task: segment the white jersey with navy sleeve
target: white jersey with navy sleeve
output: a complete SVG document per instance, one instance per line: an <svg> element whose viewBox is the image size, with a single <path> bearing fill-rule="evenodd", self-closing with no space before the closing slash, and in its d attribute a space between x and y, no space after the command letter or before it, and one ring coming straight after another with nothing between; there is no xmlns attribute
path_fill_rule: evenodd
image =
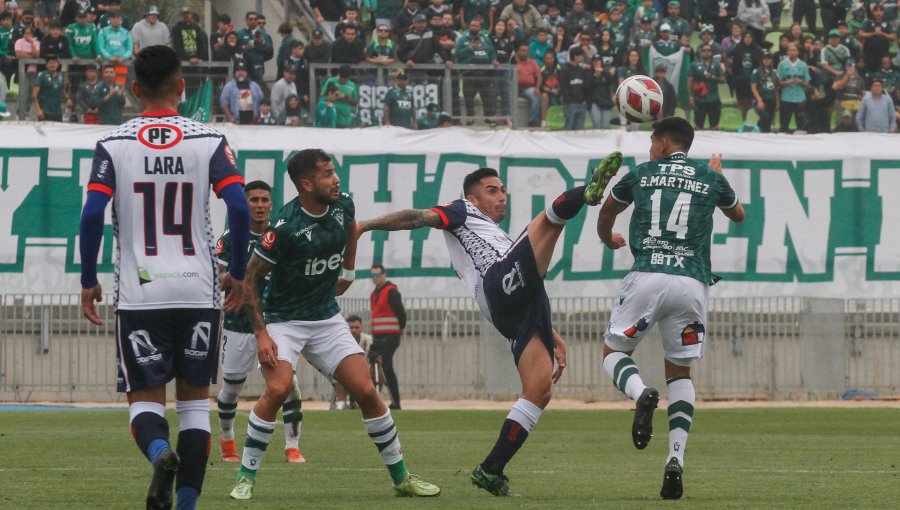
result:
<svg viewBox="0 0 900 510"><path fill-rule="evenodd" d="M441 206L431 208L441 217L442 225L438 227L444 230L445 239L453 268L475 298L483 315L491 322L491 314L483 290L483 278L488 269L509 250L513 242L497 223L477 209L472 203L464 199L460 199Z"/></svg>
<svg viewBox="0 0 900 510"><path fill-rule="evenodd" d="M219 308L219 293L213 232L209 211L210 188L217 192L232 183L243 183L224 135L200 123L168 111L146 114L125 123L97 143L88 190L102 192L113 197L112 221L116 240L115 295L117 309L130 310L173 308Z"/></svg>

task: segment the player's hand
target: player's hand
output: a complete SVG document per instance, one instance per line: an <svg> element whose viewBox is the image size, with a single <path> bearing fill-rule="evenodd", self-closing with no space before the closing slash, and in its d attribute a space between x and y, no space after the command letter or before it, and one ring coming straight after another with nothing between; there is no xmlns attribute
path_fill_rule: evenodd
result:
<svg viewBox="0 0 900 510"><path fill-rule="evenodd" d="M95 302L102 302L102 288L99 283L93 287L86 289L82 289L81 298L82 311L85 317L92 323L96 325L102 325L103 321L96 312Z"/></svg>
<svg viewBox="0 0 900 510"><path fill-rule="evenodd" d="M611 237L608 242L604 242L608 248L615 250L623 247L628 245L625 239L620 233L613 232Z"/></svg>
<svg viewBox="0 0 900 510"><path fill-rule="evenodd" d="M277 365L277 358L278 348L266 330L261 331L256 333L257 343L257 350L258 360L261 366L272 369L275 369Z"/></svg>
<svg viewBox="0 0 900 510"><path fill-rule="evenodd" d="M239 313L246 303L246 290L247 286L245 281L240 280L236 280L229 274L225 274L220 277L222 287L228 294L223 304L223 309L229 313Z"/></svg>
<svg viewBox="0 0 900 510"><path fill-rule="evenodd" d="M552 375L552 380L555 385L561 377L567 365L567 347L565 342L559 334L554 329L553 333L554 341L554 356L557 366Z"/></svg>
<svg viewBox="0 0 900 510"><path fill-rule="evenodd" d="M709 163L708 161L708 166L717 172L722 173L723 169L721 159L723 154L712 154Z"/></svg>

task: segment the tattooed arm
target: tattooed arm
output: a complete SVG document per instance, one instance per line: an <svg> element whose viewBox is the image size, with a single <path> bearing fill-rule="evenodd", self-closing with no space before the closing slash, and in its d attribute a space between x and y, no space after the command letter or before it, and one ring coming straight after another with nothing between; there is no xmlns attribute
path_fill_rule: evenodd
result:
<svg viewBox="0 0 900 510"><path fill-rule="evenodd" d="M390 213L366 221L358 222L358 232L360 235L366 232L376 230L390 231L405 230L410 230L425 227L438 227L444 224L441 218L433 209L407 209Z"/></svg>
<svg viewBox="0 0 900 510"><path fill-rule="evenodd" d="M245 280L248 286L246 300L243 309L257 339L257 350L258 360L263 367L275 368L277 361L277 346L267 332L262 311L260 286L264 284L266 275L273 269L273 264L254 254L248 264Z"/></svg>

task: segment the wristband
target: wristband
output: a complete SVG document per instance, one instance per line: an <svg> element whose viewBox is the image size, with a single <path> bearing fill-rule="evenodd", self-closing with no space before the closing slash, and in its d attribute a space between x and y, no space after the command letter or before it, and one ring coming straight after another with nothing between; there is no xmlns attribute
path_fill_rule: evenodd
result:
<svg viewBox="0 0 900 510"><path fill-rule="evenodd" d="M342 278L346 281L351 282L355 280L355 270L351 269L346 269L346 267L343 271Z"/></svg>

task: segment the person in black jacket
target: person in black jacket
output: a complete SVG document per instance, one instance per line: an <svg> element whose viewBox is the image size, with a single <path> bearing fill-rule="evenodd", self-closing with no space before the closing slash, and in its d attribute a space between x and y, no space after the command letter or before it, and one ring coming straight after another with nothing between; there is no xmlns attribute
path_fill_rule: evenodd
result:
<svg viewBox="0 0 900 510"><path fill-rule="evenodd" d="M435 56L437 52L437 44L434 37L434 32L427 26L427 22L423 13L414 15L412 28L404 34L400 41L398 53L398 57L401 62L405 62L409 65L420 63L428 64L435 63Z"/></svg>
<svg viewBox="0 0 900 510"><path fill-rule="evenodd" d="M677 105L677 93L673 85L667 80L667 68L665 64L661 64L656 67L654 75L655 80L659 85L663 93L663 101L660 118L664 118L674 116Z"/></svg>
<svg viewBox="0 0 900 510"><path fill-rule="evenodd" d="M359 31L354 27L349 25L344 27L342 38L336 40L332 46L331 59L333 63L350 64L358 64L365 60L365 42L357 37Z"/></svg>
<svg viewBox="0 0 900 510"><path fill-rule="evenodd" d="M559 72L560 94L565 113L565 130L580 130L584 128L588 92L587 87L592 79L590 71L583 65L584 59L584 51L579 47L572 47L569 51L569 62L563 66Z"/></svg>
<svg viewBox="0 0 900 510"><path fill-rule="evenodd" d="M178 55L180 60L185 61L190 61L193 65L201 61L209 61L209 54L208 37L206 33L194 19L194 14L189 7L183 7L181 10L182 19L175 24L171 31L171 39L173 48Z"/></svg>
<svg viewBox="0 0 900 510"><path fill-rule="evenodd" d="M591 60L592 79L589 83L588 87L591 107L590 113L594 129L608 129L613 115L613 105L614 107L613 95L617 87L617 80L604 65L603 56L597 55Z"/></svg>

